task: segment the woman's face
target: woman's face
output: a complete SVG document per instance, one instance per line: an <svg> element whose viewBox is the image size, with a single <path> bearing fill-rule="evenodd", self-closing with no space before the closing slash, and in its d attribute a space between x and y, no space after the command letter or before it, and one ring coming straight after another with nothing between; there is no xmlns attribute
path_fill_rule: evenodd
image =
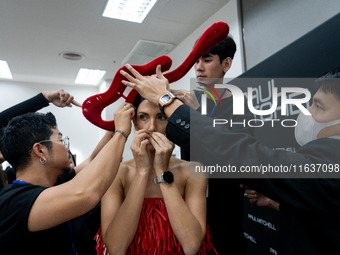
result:
<svg viewBox="0 0 340 255"><path fill-rule="evenodd" d="M152 103L147 100L143 100L138 107L135 122L135 126L136 130L145 129L152 132L158 132L164 134L165 134L166 126L168 121L166 116L160 112L159 107L155 104Z"/></svg>

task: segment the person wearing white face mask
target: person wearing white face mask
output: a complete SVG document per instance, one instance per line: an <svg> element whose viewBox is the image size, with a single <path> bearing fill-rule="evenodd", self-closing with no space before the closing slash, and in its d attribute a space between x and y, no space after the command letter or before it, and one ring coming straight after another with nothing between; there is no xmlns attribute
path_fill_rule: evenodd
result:
<svg viewBox="0 0 340 255"><path fill-rule="evenodd" d="M320 83L321 81L321 86L315 94L313 98L313 103L309 110L312 115L307 115L300 113L297 119L297 125L295 129L295 137L297 142L302 146L313 140L320 138L324 138L328 137L331 138L340 139L340 89L337 83L340 83L335 79L322 78L316 82ZM327 75L331 78L330 74Z"/></svg>
<svg viewBox="0 0 340 255"><path fill-rule="evenodd" d="M339 67L333 71L326 74L316 81L316 84L320 86L319 88L313 97L313 101L309 111L311 115L306 115L301 112L297 118L297 124L295 128L295 136L297 143L301 146L320 138L329 138L340 139L340 82L335 78L339 78ZM247 197L250 202L262 206L268 206L278 210L279 205L268 198L251 189L246 189Z"/></svg>
<svg viewBox="0 0 340 255"><path fill-rule="evenodd" d="M338 68L333 71L329 72L316 81L316 84L320 86L319 88L313 97L313 101L309 111L311 115L306 115L301 112L297 118L297 124L295 128L295 137L298 144L302 147L309 143L322 138L327 138L340 139L340 83L339 78L340 72L340 68ZM267 206L279 211L280 205L279 203L244 185L241 185L245 190L246 195L250 203L253 203L259 206ZM338 191L340 184L338 179L332 181L325 179L323 184L321 180L317 180L314 184L324 185L326 189L328 185L333 185ZM333 199L337 196L335 192L334 197L330 196L327 199ZM333 236L339 237L339 233ZM340 225L335 221L337 227ZM309 180L305 180L307 184ZM315 200L315 204L317 204L317 200Z"/></svg>
<svg viewBox="0 0 340 255"><path fill-rule="evenodd" d="M240 167L240 165L257 166L268 164L275 165L307 165L318 164L332 166L338 169L340 164L340 140L329 138L337 135L339 124L326 127L318 132L317 137L321 137L303 145L296 153L285 151L274 150L261 144L252 136L240 133L234 133L225 128L219 126L213 127L209 118L193 110L176 98L172 98L163 109L168 119L166 130L167 138L176 144L191 152L191 160L199 161L206 165L229 165ZM279 255L323 255L329 251L333 254L340 254L340 181L338 172L333 173L336 178L312 178L318 177L320 173L313 173L308 176L309 179L288 179L286 174L280 176L284 178L269 179L265 178L259 179L242 179L244 184L279 203L280 207L280 222L278 251ZM127 80L122 83L135 89L145 98L151 102L156 103L165 95L169 93L170 88L168 82L158 67L156 71L156 76L142 76L128 64L127 69L133 74L123 73ZM329 78L339 78L340 68L337 68L322 77L319 81L323 85L330 88L326 94L331 93L339 101L340 84L329 86ZM178 118L191 126L186 129L181 126ZM192 133L192 126L200 127ZM312 116L317 120L316 115L311 108ZM340 112L339 108L335 107L334 111ZM326 123L337 118L325 120ZM319 116L326 116L325 112ZM339 83L338 79L334 79Z"/></svg>

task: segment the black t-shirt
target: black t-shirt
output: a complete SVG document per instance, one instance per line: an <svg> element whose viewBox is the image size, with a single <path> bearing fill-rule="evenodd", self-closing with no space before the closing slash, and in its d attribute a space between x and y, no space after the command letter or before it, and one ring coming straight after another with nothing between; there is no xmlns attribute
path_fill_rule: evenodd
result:
<svg viewBox="0 0 340 255"><path fill-rule="evenodd" d="M97 206L88 212L71 220L71 224L72 232L76 250L79 255L97 255L95 248L96 244L94 237L99 229L100 227L100 219L101 203L98 203ZM74 178L75 174L75 170L73 169L59 176L55 185L58 185L66 182Z"/></svg>
<svg viewBox="0 0 340 255"><path fill-rule="evenodd" d="M41 254L73 254L70 236L70 230L67 222L47 230L35 232L30 232L27 225L29 213L36 199L39 195L46 187L23 183L14 183L3 188L0 192L0 250L2 255Z"/></svg>

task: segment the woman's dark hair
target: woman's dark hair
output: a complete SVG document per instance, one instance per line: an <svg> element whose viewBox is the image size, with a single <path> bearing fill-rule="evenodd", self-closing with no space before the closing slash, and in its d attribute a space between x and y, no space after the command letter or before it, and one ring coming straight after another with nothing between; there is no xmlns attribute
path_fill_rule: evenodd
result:
<svg viewBox="0 0 340 255"><path fill-rule="evenodd" d="M143 101L146 99L141 96L139 95L141 94L137 94L137 95L132 103L135 108L135 114L136 112L135 117L136 119L137 117L137 110L142 101Z"/></svg>

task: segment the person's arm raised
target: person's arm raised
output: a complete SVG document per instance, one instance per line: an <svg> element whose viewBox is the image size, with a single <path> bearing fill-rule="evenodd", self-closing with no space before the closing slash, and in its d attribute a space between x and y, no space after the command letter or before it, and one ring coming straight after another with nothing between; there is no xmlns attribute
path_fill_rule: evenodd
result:
<svg viewBox="0 0 340 255"><path fill-rule="evenodd" d="M169 184L163 183L159 183L167 210L171 226L178 240L181 244L185 254L196 254L198 253L204 239L206 231L206 191L207 183L205 178L190 178L190 165L181 171L186 171L188 178L186 182L185 189L184 200L175 182ZM168 170L169 162L174 145L161 133L154 132L150 141L156 151L155 155L154 166L157 176Z"/></svg>
<svg viewBox="0 0 340 255"><path fill-rule="evenodd" d="M197 110L200 106L200 105L194 92L195 91L183 90L185 89L180 89L174 90L176 89L171 89L171 92L182 102L186 105L193 109L193 110Z"/></svg>
<svg viewBox="0 0 340 255"><path fill-rule="evenodd" d="M169 92L170 92L169 82L163 75L161 71L161 65L157 66L156 71L156 76L143 76L130 65L126 65L127 69L131 72L132 76L126 72L122 70L121 73L128 81L124 80L121 82L125 85L134 89L143 97L149 101L153 103L158 104L161 96ZM165 112L168 117L172 115L172 114L179 106L183 104L180 100L174 100L171 104L165 107Z"/></svg>
<svg viewBox="0 0 340 255"><path fill-rule="evenodd" d="M75 100L74 101L74 96L67 92L62 89L58 91L46 91L42 92L43 96L45 97L47 101L53 103L55 106L60 107L72 107L72 105L74 105L78 107L81 107L81 104Z"/></svg>
<svg viewBox="0 0 340 255"><path fill-rule="evenodd" d="M93 208L100 200L115 178L121 160L126 138L123 134L117 132L98 154L93 161L89 164L73 179L63 184L45 189L37 198L31 209L28 220L28 227L29 231L39 231L53 227L85 213ZM115 117L116 130L121 130L128 136L131 131L131 119L134 115L134 109L130 103L128 110L122 106L128 103L123 103L115 112Z"/></svg>
<svg viewBox="0 0 340 255"><path fill-rule="evenodd" d="M134 238L137 230L141 214L146 188L151 167L147 149L146 149L149 142L148 138L149 136L146 130L140 130L135 133L135 136L131 144L131 150L134 156L134 161L136 165L136 172L130 185L127 194L123 187L121 179L115 179L109 190L105 194L102 200L101 209L102 235L103 240L110 254L125 254ZM117 178L125 174L129 171L128 167L122 163ZM126 194L125 199L124 194Z"/></svg>

